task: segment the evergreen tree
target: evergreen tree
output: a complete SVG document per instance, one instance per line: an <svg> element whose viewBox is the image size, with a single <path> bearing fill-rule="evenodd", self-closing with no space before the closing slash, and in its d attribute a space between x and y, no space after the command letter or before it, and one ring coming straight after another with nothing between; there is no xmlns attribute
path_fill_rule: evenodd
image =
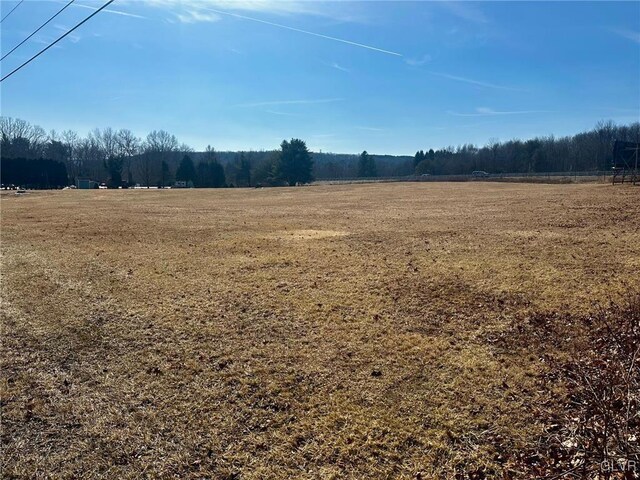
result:
<svg viewBox="0 0 640 480"><path fill-rule="evenodd" d="M109 176L109 187L114 188L119 188L122 184L122 172L124 163L122 157L110 157L103 163L108 172Z"/></svg>
<svg viewBox="0 0 640 480"><path fill-rule="evenodd" d="M194 164L192 160L189 155L184 155L182 159L176 172L176 180L180 181L191 182L195 184L196 176L196 172Z"/></svg>
<svg viewBox="0 0 640 480"><path fill-rule="evenodd" d="M280 151L272 151L267 157L257 161L251 173L253 184L262 186L266 185L270 186L279 183L275 176L276 166L280 156Z"/></svg>
<svg viewBox="0 0 640 480"><path fill-rule="evenodd" d="M167 185L170 181L170 170L168 162L166 160L162 160L161 163L161 174L160 185L158 185L162 188Z"/></svg>
<svg viewBox="0 0 640 480"><path fill-rule="evenodd" d="M209 164L209 168L211 181L211 186L214 188L220 188L226 186L226 179L224 169L222 165L219 162L215 161Z"/></svg>
<svg viewBox="0 0 640 480"><path fill-rule="evenodd" d="M233 162L226 163L226 177L233 180L236 186L246 187L251 185L251 164L244 152L235 155Z"/></svg>
<svg viewBox="0 0 640 480"><path fill-rule="evenodd" d="M226 186L226 178L223 166L218 161L215 150L209 145L208 145L205 151L205 160L198 164L196 175L196 186L206 188L220 188Z"/></svg>
<svg viewBox="0 0 640 480"><path fill-rule="evenodd" d="M369 178L377 176L377 172L374 158L369 155L367 151L363 151L359 157L358 164L358 176L361 177Z"/></svg>
<svg viewBox="0 0 640 480"><path fill-rule="evenodd" d="M226 178L223 166L215 159L212 161L203 161L198 164L196 178L197 176L196 186L203 188L220 188L226 186Z"/></svg>
<svg viewBox="0 0 640 480"><path fill-rule="evenodd" d="M431 174L431 164L429 160L425 159L418 164L415 169L415 175Z"/></svg>
<svg viewBox="0 0 640 480"><path fill-rule="evenodd" d="M66 167L64 163L48 159L43 159L7 158L3 156L0 159L0 170L2 173L2 183L31 188L38 188L43 189L64 187L68 184L68 180Z"/></svg>
<svg viewBox="0 0 640 480"><path fill-rule="evenodd" d="M240 159L236 179L236 184L239 186L251 186L251 163L247 157L241 152Z"/></svg>
<svg viewBox="0 0 640 480"><path fill-rule="evenodd" d="M197 166L196 177L196 181L195 186L200 188L204 188L208 187L208 163L205 161L201 161Z"/></svg>
<svg viewBox="0 0 640 480"><path fill-rule="evenodd" d="M312 172L313 166L313 159L304 141L297 139L291 139L290 143L285 140L281 143L281 148L276 163L276 176L279 180L283 181L292 186L298 183L308 183L313 180L313 176Z"/></svg>

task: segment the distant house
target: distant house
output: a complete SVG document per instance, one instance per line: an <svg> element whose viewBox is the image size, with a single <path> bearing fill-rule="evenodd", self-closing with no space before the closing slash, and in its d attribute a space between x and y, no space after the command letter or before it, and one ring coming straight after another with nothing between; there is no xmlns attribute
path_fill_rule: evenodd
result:
<svg viewBox="0 0 640 480"><path fill-rule="evenodd" d="M98 182L93 181L88 178L77 178L76 181L76 187L79 189L93 189L98 188Z"/></svg>

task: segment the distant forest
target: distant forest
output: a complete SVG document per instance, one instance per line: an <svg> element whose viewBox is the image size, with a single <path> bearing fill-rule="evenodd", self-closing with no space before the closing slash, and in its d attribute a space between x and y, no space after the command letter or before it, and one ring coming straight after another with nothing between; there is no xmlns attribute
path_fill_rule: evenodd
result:
<svg viewBox="0 0 640 480"><path fill-rule="evenodd" d="M55 188L74 183L79 178L85 178L114 187L139 185L148 186L168 186L179 180L190 186L209 187L292 185L318 180L381 177L395 177L426 174L439 175L468 174L476 170L497 173L605 171L611 169L613 141L617 140L640 142L640 122L619 126L611 121L599 121L592 130L567 137L538 137L526 140L491 141L483 147L467 144L435 150L426 146L418 150L414 156L398 156L363 153L359 155L309 152L302 140L283 141L279 148L272 151L217 151L210 146L203 152L196 152L167 131L152 131L143 139L126 129L95 129L83 137L71 130L47 133L44 129L19 119L0 117L1 159L0 172L3 184L11 183L36 188Z"/></svg>

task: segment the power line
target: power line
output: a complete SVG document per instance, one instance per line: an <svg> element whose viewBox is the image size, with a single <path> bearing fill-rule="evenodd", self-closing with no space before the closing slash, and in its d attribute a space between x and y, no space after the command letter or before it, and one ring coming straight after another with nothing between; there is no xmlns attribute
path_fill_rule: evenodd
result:
<svg viewBox="0 0 640 480"><path fill-rule="evenodd" d="M108 0L105 4L65 33L59 37L54 41L22 64L6 75L0 79L0 83L8 78L28 64L67 36L100 12L116 0Z"/></svg>
<svg viewBox="0 0 640 480"><path fill-rule="evenodd" d="M26 42L37 33L44 27L61 13L76 0L71 0L59 10L45 22L32 33L22 41L14 47L10 51L0 58L0 61L3 60L14 51Z"/></svg>
<svg viewBox="0 0 640 480"><path fill-rule="evenodd" d="M0 22L1 23L19 7L24 1L25 0L20 0L18 4L1 19Z"/></svg>

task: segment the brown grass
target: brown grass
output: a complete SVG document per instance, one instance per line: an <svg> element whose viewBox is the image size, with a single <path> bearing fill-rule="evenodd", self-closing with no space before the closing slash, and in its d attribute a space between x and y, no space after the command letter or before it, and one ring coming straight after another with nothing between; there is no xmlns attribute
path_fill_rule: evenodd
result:
<svg viewBox="0 0 640 480"><path fill-rule="evenodd" d="M533 315L523 322L514 323L513 329L502 332L499 341L502 345L525 355L535 351L549 366L546 372L538 376L540 392L548 397L533 407L539 417L545 419L546 426L538 442L527 451L521 451L518 467L538 478L612 479L637 480L640 476L640 366L640 295L631 294L619 304L599 305L592 314L580 316L558 312ZM558 393L557 385L562 385L564 392Z"/></svg>
<svg viewBox="0 0 640 480"><path fill-rule="evenodd" d="M539 439L546 426L531 407L548 397L537 389L549 366L533 347L529 355L500 341L518 320L540 312L587 313L594 301L605 302L640 286L640 224L637 187L600 185L534 185L473 182L331 186L253 190L97 191L36 192L22 196L2 195L2 471L5 478L433 478L518 476L517 457Z"/></svg>

